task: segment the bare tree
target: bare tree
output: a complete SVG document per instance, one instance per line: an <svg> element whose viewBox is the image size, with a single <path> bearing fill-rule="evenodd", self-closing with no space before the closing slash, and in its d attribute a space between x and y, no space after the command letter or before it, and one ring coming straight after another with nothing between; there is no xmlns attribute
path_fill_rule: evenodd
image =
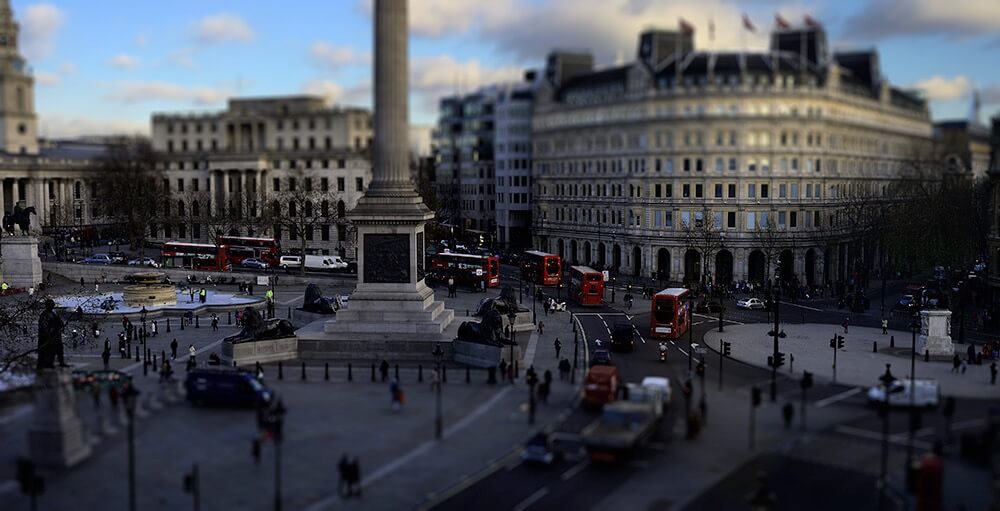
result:
<svg viewBox="0 0 1000 511"><path fill-rule="evenodd" d="M695 249L701 254L702 262L701 283L705 283L710 261L714 261L714 257L721 247L723 242L721 226L716 224L713 211L707 208L699 212L700 218L696 214L694 219L681 223L686 249Z"/></svg>
<svg viewBox="0 0 1000 511"><path fill-rule="evenodd" d="M28 374L34 371L38 349L38 319L43 310L46 296L38 293L32 295L13 296L6 299L0 305L0 375L9 375ZM65 349L97 346L97 339L94 335L94 325L103 320L104 316L85 318L73 311L60 313L66 323L62 340ZM81 308L90 311L99 310L101 295L86 293L80 303Z"/></svg>
<svg viewBox="0 0 1000 511"><path fill-rule="evenodd" d="M346 214L346 207L338 194L331 189L324 190L316 186L318 180L300 170L293 175L286 177L280 185L280 191L274 191L266 207L267 212L260 218L260 222L271 222L275 228L287 233L290 241L298 241L301 255L305 255L308 242L314 239L317 230L330 225L347 225ZM299 268L304 275L305 263Z"/></svg>
<svg viewBox="0 0 1000 511"><path fill-rule="evenodd" d="M151 225L161 217L163 192L161 183L162 171L158 169L156 156L148 140L143 138L123 138L108 147L106 154L98 162L99 185L105 206L104 210L108 218L120 224L133 249L140 248L149 234Z"/></svg>
<svg viewBox="0 0 1000 511"><path fill-rule="evenodd" d="M766 221L756 223L753 233L753 238L755 246L761 251L765 258L765 267L764 276L765 282L772 274L772 266L779 253L787 243L787 233L783 228L779 228L773 214L769 214Z"/></svg>

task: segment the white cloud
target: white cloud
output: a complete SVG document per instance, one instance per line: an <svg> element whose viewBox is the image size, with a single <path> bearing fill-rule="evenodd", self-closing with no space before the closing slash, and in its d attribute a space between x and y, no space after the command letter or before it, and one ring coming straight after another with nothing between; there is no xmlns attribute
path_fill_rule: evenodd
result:
<svg viewBox="0 0 1000 511"><path fill-rule="evenodd" d="M336 70L344 66L355 64L362 64L370 61L370 55L360 52L348 47L336 47L321 41L317 41L312 44L309 50L309 56L318 65Z"/></svg>
<svg viewBox="0 0 1000 511"><path fill-rule="evenodd" d="M353 105L364 104L370 100L371 96L371 90L369 82L364 82L345 88L338 83L327 80L312 80L305 83L301 89L304 93L323 97L329 104L346 104Z"/></svg>
<svg viewBox="0 0 1000 511"><path fill-rule="evenodd" d="M59 65L59 73L63 75L71 75L76 73L77 69L76 65L74 63L67 61L64 62Z"/></svg>
<svg viewBox="0 0 1000 511"><path fill-rule="evenodd" d="M81 117L71 114L58 112L40 113L40 135L47 138L73 138L91 135L123 135L148 134L149 130L148 122L136 122L118 119L98 119Z"/></svg>
<svg viewBox="0 0 1000 511"><path fill-rule="evenodd" d="M197 65L194 59L194 51L189 48L183 48L168 54L167 59L168 61L177 66L189 70L197 69Z"/></svg>
<svg viewBox="0 0 1000 511"><path fill-rule="evenodd" d="M970 37L988 34L1000 35L1000 2L993 0L869 0L862 11L849 18L845 24L847 35L875 39L904 35L941 35L959 38Z"/></svg>
<svg viewBox="0 0 1000 511"><path fill-rule="evenodd" d="M156 101L174 101L188 103L199 106L215 105L224 101L232 95L232 91L227 88L220 88L201 86L184 86L162 82L119 82L115 86L113 91L106 96L108 100L129 104Z"/></svg>
<svg viewBox="0 0 1000 511"><path fill-rule="evenodd" d="M30 60L38 61L47 57L54 51L57 36L65 21L65 15L62 10L52 4L35 4L27 7L21 17L22 33L22 38L21 42L24 53Z"/></svg>
<svg viewBox="0 0 1000 511"><path fill-rule="evenodd" d="M109 62L114 68L129 70L136 68L139 63L138 59L127 54L122 53L113 57Z"/></svg>
<svg viewBox="0 0 1000 511"><path fill-rule="evenodd" d="M195 37L198 42L205 44L211 44L231 42L247 43L254 39L254 31L244 19L236 15L224 13L204 17L195 24Z"/></svg>
<svg viewBox="0 0 1000 511"><path fill-rule="evenodd" d="M43 86L52 86L57 85L61 82L61 78L58 74L49 72L39 71L34 74L35 81L38 85Z"/></svg>
<svg viewBox="0 0 1000 511"><path fill-rule="evenodd" d="M1000 84L996 84L991 86L986 87L980 91L980 97L982 105L1000 105Z"/></svg>
<svg viewBox="0 0 1000 511"><path fill-rule="evenodd" d="M465 32L477 25L483 19L495 19L506 16L521 0L490 1L474 0L414 0L410 2L408 13L411 33L419 36L438 37ZM372 11L372 0L358 0L358 4L362 11L370 15Z"/></svg>
<svg viewBox="0 0 1000 511"><path fill-rule="evenodd" d="M145 47L148 41L146 36L145 35L140 33L141 34L136 35L135 40L135 42L136 46L141 47Z"/></svg>
<svg viewBox="0 0 1000 511"><path fill-rule="evenodd" d="M916 82L912 87L920 90L927 99L939 101L950 101L964 98L968 96L972 88L972 82L967 76L961 75L950 77L935 75L935 76Z"/></svg>

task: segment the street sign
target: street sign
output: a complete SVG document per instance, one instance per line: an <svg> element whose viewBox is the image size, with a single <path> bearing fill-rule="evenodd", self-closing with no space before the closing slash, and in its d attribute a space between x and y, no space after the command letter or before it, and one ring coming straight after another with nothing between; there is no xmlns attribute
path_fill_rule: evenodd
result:
<svg viewBox="0 0 1000 511"><path fill-rule="evenodd" d="M269 285L269 277L267 276L257 276L257 280L256 284L260 286L265 286Z"/></svg>
<svg viewBox="0 0 1000 511"><path fill-rule="evenodd" d="M603 270L602 273L604 282L608 282L610 279L610 274L608 270Z"/></svg>

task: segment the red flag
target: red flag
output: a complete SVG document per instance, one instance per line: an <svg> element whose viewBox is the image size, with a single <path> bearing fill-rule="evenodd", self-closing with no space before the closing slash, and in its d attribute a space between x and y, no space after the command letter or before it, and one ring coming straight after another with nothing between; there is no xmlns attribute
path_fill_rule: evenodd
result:
<svg viewBox="0 0 1000 511"><path fill-rule="evenodd" d="M680 32L687 34L692 34L694 31L694 27L682 18L679 20Z"/></svg>
<svg viewBox="0 0 1000 511"><path fill-rule="evenodd" d="M742 22L745 29L751 32L755 32L756 28L747 14L743 14Z"/></svg>
<svg viewBox="0 0 1000 511"><path fill-rule="evenodd" d="M790 24L779 14L775 14L775 22L778 28L782 29L786 29L790 28Z"/></svg>
<svg viewBox="0 0 1000 511"><path fill-rule="evenodd" d="M819 22L808 15L805 15L804 18L805 25L812 28L818 28L821 26Z"/></svg>

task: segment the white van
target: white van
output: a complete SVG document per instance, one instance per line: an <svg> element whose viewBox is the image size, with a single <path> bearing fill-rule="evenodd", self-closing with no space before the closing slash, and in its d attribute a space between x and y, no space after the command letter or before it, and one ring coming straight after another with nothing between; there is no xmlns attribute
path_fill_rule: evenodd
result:
<svg viewBox="0 0 1000 511"><path fill-rule="evenodd" d="M345 269L348 265L338 256L310 255L306 255L304 262L306 269L315 270L336 270Z"/></svg>
<svg viewBox="0 0 1000 511"><path fill-rule="evenodd" d="M918 407L935 407L939 405L941 392L937 381L932 379L924 379L918 378L914 380L916 390L913 396L912 405ZM894 381L888 386L889 406L894 407L911 407L911 383L909 378L902 378ZM882 404L885 398L885 393L882 386L878 385L869 389L868 394L868 399L871 404Z"/></svg>
<svg viewBox="0 0 1000 511"><path fill-rule="evenodd" d="M301 266L302 260L300 256L282 255L279 260L279 267L283 269L293 268L297 268Z"/></svg>

